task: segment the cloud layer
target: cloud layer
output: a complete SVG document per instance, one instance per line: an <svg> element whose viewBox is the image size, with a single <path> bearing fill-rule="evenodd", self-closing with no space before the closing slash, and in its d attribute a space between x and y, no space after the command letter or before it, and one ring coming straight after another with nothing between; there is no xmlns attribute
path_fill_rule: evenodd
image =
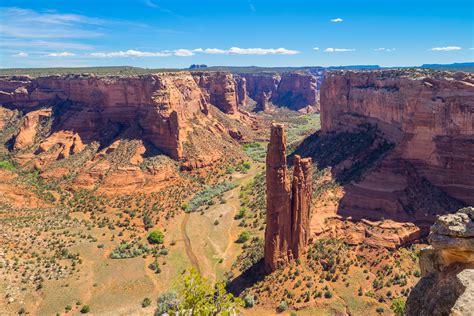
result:
<svg viewBox="0 0 474 316"><path fill-rule="evenodd" d="M341 18L336 18L329 20L334 23L339 23L343 22L343 19Z"/></svg>
<svg viewBox="0 0 474 316"><path fill-rule="evenodd" d="M235 55L291 55L298 54L299 51L282 48L246 48L232 47L226 50L215 48L208 48L204 49L200 48L192 49L179 49L171 51L148 52L133 50L110 52L103 52L91 53L90 56L97 57L165 57L175 55L173 56L186 57L193 56L197 54L212 54Z"/></svg>
<svg viewBox="0 0 474 316"><path fill-rule="evenodd" d="M349 48L327 48L323 51L328 53L341 52L350 52L355 51L355 49Z"/></svg>
<svg viewBox="0 0 474 316"><path fill-rule="evenodd" d="M46 56L53 57L71 57L76 55L76 54L68 52L62 52L58 53L50 53Z"/></svg>
<svg viewBox="0 0 474 316"><path fill-rule="evenodd" d="M436 47L429 49L432 51L455 51L460 50L463 48L456 46L448 46L444 47Z"/></svg>

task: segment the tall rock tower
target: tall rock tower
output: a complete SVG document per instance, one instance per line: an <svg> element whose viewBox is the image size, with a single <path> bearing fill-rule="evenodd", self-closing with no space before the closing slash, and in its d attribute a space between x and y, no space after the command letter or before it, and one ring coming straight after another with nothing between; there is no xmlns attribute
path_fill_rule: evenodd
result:
<svg viewBox="0 0 474 316"><path fill-rule="evenodd" d="M283 124L272 124L270 142L268 146L266 162L266 179L267 207L264 256L265 270L271 272L293 260L299 258L303 253L308 243L309 237L309 224L312 187L312 165L311 158L302 159L296 155L294 159L293 181L291 182L288 173L286 155L286 137Z"/></svg>

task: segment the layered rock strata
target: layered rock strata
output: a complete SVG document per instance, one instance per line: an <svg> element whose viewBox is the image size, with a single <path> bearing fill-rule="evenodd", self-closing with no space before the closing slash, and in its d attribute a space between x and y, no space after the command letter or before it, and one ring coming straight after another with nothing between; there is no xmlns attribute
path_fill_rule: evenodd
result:
<svg viewBox="0 0 474 316"><path fill-rule="evenodd" d="M260 111L268 111L271 104L282 107L286 107L292 110L301 111L319 111L319 99L318 78L310 73L302 72L285 72L283 73L254 73L240 74L238 75L246 80L246 89L249 97L256 101L256 109Z"/></svg>
<svg viewBox="0 0 474 316"><path fill-rule="evenodd" d="M225 72L192 72L193 77L200 88L201 88L207 102L213 104L225 113L232 114L236 113L239 100L237 88L237 83L232 74ZM241 85L239 89L243 89ZM244 91L238 91L241 93Z"/></svg>
<svg viewBox="0 0 474 316"><path fill-rule="evenodd" d="M321 118L322 132L327 135L344 132L354 132L359 133L369 126L375 126L381 138L393 144L393 149L378 162L376 168L367 172L358 180L346 184L340 212L348 216L361 216L373 218L387 217L397 220L409 220L428 225L434 222L437 214L456 210L461 204L474 205L474 78L468 73L428 73L416 70L385 70L383 71L339 71L328 73L321 87ZM343 166L346 170L356 164L355 160ZM445 207L438 212L437 204Z"/></svg>
<svg viewBox="0 0 474 316"><path fill-rule="evenodd" d="M269 272L273 271L294 259L301 257L308 243L310 235L309 225L312 188L312 163L310 158L302 159L297 155L294 160L293 179L291 183L287 167L286 152L286 137L283 125L279 124L272 124L270 140L268 147L266 162L267 207L266 218L265 243L264 256L265 270Z"/></svg>
<svg viewBox="0 0 474 316"><path fill-rule="evenodd" d="M407 315L425 316L432 315L450 315L463 316L471 315L474 308L474 207L460 209L457 213L441 216L431 228L429 239L431 246L421 250L420 263L422 278L411 292L407 302Z"/></svg>
<svg viewBox="0 0 474 316"><path fill-rule="evenodd" d="M226 142L233 141L226 129L211 113L210 107L214 106L227 114L237 114L237 95L235 82L231 73L198 73L180 72L126 77L114 76L76 75L50 76L33 78L26 76L4 77L0 79L0 105L27 113L23 126L14 143L14 149L18 150L30 146L34 140L38 121L42 118L45 111L50 112L54 131L67 131L78 136L85 145L97 140L103 146L107 146L119 136L129 139L139 139L151 144L170 157L179 160L184 157L183 146L195 129L200 126L214 136L218 136ZM231 134L240 134L233 125ZM241 120L237 116L232 119Z"/></svg>

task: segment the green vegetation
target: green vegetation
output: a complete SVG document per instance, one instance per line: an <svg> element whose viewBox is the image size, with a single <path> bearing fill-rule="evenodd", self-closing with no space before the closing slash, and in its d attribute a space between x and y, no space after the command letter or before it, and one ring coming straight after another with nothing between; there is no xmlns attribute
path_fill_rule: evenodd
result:
<svg viewBox="0 0 474 316"><path fill-rule="evenodd" d="M265 162L266 156L266 143L260 142L255 142L253 143L243 144L243 148L247 155L253 160L257 162Z"/></svg>
<svg viewBox="0 0 474 316"><path fill-rule="evenodd" d="M147 245L144 245L140 243L134 244L135 243L123 242L120 244L115 248L114 248L110 254L110 258L113 259L120 259L131 258L140 256L149 252L150 250Z"/></svg>
<svg viewBox="0 0 474 316"><path fill-rule="evenodd" d="M164 235L159 229L152 231L148 236L148 241L152 244L163 244L164 240Z"/></svg>
<svg viewBox="0 0 474 316"><path fill-rule="evenodd" d="M0 169L5 169L11 171L15 171L16 169L16 168L12 161L8 160L3 160L5 161L0 161Z"/></svg>
<svg viewBox="0 0 474 316"><path fill-rule="evenodd" d="M158 302L158 308L155 315L160 315L164 313L169 313L173 315L180 315L184 314L191 315L231 315L238 312L238 308L243 306L243 301L239 298L235 297L226 291L224 283L218 283L213 286L195 270L191 269L189 272L182 276L177 286L178 290L177 295L173 293L167 293L159 297Z"/></svg>
<svg viewBox="0 0 474 316"><path fill-rule="evenodd" d="M277 312L281 313L287 310L288 309L288 305L286 301L281 301L278 306L277 308Z"/></svg>
<svg viewBox="0 0 474 316"><path fill-rule="evenodd" d="M244 231L240 233L238 238L236 242L239 243L243 243L247 242L250 238L250 233L248 231Z"/></svg>
<svg viewBox="0 0 474 316"><path fill-rule="evenodd" d="M151 300L147 297L142 301L141 305L144 309L145 308L151 305Z"/></svg>
<svg viewBox="0 0 474 316"><path fill-rule="evenodd" d="M206 205L210 205L214 204L213 199L220 196L224 193L236 187L236 184L227 181L225 182L219 183L211 187L208 187L202 191L196 194L186 206L185 212L194 212L198 210L201 206Z"/></svg>
<svg viewBox="0 0 474 316"><path fill-rule="evenodd" d="M405 316L406 302L403 298L397 298L393 300L392 299L391 308L396 316Z"/></svg>
<svg viewBox="0 0 474 316"><path fill-rule="evenodd" d="M89 305L83 305L80 311L83 315L84 314L91 312L89 311L91 310Z"/></svg>

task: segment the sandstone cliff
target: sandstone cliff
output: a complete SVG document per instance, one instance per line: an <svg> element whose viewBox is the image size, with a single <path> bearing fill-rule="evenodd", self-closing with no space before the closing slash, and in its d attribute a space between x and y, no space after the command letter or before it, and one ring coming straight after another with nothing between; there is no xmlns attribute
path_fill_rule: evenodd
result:
<svg viewBox="0 0 474 316"><path fill-rule="evenodd" d="M321 95L321 121L323 133L354 130L365 124L376 125L384 138L395 144L396 148L391 160L401 160L410 164L419 175L452 196L468 204L474 204L474 79L471 75L460 73L453 75L445 72L431 77L414 71L387 70L389 71L354 72L350 71L330 73L322 84ZM401 178L394 190L403 190L407 185ZM388 186L383 191L392 190Z"/></svg>
<svg viewBox="0 0 474 316"><path fill-rule="evenodd" d="M143 139L174 159L182 159L185 155L182 144L188 142L195 127L199 127L227 142L232 140L222 121L210 113L210 107L215 106L225 113L237 114L237 97L234 82L230 73L209 73L192 75L188 72L181 72L127 77L111 76L77 75L55 76L32 78L24 76L16 77L0 78L0 105L30 113L24 121L24 126L17 137L14 148L19 149L30 144L35 132L37 119L35 110L41 108L52 109L53 130L58 131L66 130L78 134L85 144L98 140L104 147L120 135L129 139ZM237 124L230 126L235 134L240 123L247 124L245 115L243 122L239 117L232 118Z"/></svg>
<svg viewBox="0 0 474 316"><path fill-rule="evenodd" d="M198 85L202 90L205 97L206 101L214 105L225 113L233 114L237 112L237 107L239 100L237 88L237 84L232 74L224 72L192 72L193 77Z"/></svg>
<svg viewBox="0 0 474 316"><path fill-rule="evenodd" d="M302 159L298 156L294 159L294 171L292 184L288 175L286 155L286 137L283 125L279 124L272 124L270 140L268 147L266 163L267 206L264 255L265 271L270 272L294 259L300 258L305 250L310 236L309 225L312 188L312 163L310 158Z"/></svg>
<svg viewBox="0 0 474 316"><path fill-rule="evenodd" d="M429 239L431 246L421 251L420 264L422 278L411 292L407 302L407 315L411 316L446 315L472 315L474 308L474 208L470 207L459 210L456 214L442 215L432 227L430 232Z"/></svg>
<svg viewBox="0 0 474 316"><path fill-rule="evenodd" d="M315 111L319 110L319 101L318 78L309 73L299 72L286 72L284 73L261 73L239 74L239 76L245 79L248 96L256 102L256 109L260 111L268 111L271 104L281 107L286 107L292 110L301 111Z"/></svg>

